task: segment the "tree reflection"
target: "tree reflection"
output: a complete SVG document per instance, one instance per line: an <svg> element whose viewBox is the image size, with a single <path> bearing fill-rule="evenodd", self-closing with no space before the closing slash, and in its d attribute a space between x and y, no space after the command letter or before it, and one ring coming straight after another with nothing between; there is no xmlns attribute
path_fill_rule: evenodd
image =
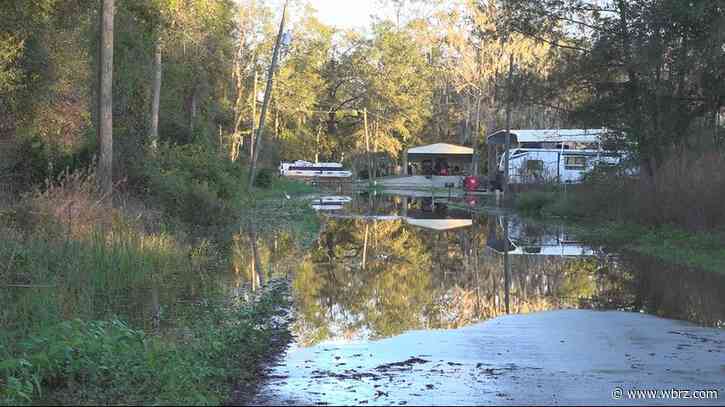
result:
<svg viewBox="0 0 725 407"><path fill-rule="evenodd" d="M477 221L472 227L446 231L433 231L410 226L399 220L370 222L352 219L328 219L316 247L310 252L294 279L293 287L301 318L294 330L303 345L309 345L328 339L381 338L396 335L408 330L426 328L455 328L503 314L506 310L503 256L487 248L488 236L492 231L485 218ZM596 259L557 258L540 256L511 256L510 312L519 313L578 306L581 297L591 297L595 284L591 271L596 271Z"/></svg>
<svg viewBox="0 0 725 407"><path fill-rule="evenodd" d="M289 276L297 310L293 331L300 345L307 346L328 340L377 339L416 329L456 328L508 313L524 313L564 308L594 308L644 310L665 316L672 316L713 325L723 324L722 276L677 275L671 272L678 282L675 286L694 288L685 293L678 289L668 289L656 272L663 268L639 264L636 272L619 257L578 250L576 255L552 255L551 244L571 244L569 237L562 235L562 228L530 226L516 220L510 240L505 232L506 223L494 217L481 216L469 227L440 231L413 226L401 220L325 219L320 237L311 249L304 250L296 245L291 235L280 233L262 237L247 229L235 238L233 253L234 271L253 287L274 276ZM507 280L504 265L504 250L509 250L510 273ZM702 291L695 290L701 283L710 286ZM257 264L254 254L256 244Z"/></svg>

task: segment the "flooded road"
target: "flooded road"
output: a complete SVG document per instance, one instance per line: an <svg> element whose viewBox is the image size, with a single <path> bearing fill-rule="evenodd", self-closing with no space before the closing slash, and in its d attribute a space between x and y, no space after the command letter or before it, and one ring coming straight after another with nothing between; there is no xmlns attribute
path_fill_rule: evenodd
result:
<svg viewBox="0 0 725 407"><path fill-rule="evenodd" d="M477 198L358 196L350 202L324 210L323 231L315 246L306 254L295 253L296 270L290 276L298 317L292 329L297 341L269 372L269 379L254 400L253 404L396 404L564 404L693 403L687 398L630 399L628 390L717 390L718 396L695 402L721 404L725 395L725 276L673 268L644 259L624 259L602 248L587 247L573 238L564 227L526 223L512 215L481 213ZM618 388L624 392L617 400Z"/></svg>
<svg viewBox="0 0 725 407"><path fill-rule="evenodd" d="M385 340L331 343L305 348L297 347L290 350L284 362L273 370L271 378L253 404L282 405L288 404L453 405L490 404L620 404L635 401L614 399L615 389L717 389L722 395L725 372L725 335L720 332L642 314L611 311L563 310L524 315L510 315L455 330L414 331ZM723 400L711 399L709 403L720 404ZM657 400L639 400L650 405ZM671 405L672 400L658 400Z"/></svg>

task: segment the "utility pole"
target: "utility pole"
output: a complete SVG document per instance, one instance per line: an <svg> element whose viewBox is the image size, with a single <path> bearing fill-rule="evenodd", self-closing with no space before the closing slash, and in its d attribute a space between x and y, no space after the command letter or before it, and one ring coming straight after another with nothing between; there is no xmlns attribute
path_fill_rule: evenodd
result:
<svg viewBox="0 0 725 407"><path fill-rule="evenodd" d="M319 159L320 141L320 136L322 127L322 123L319 123L317 128L316 135L316 146L315 159L315 163L319 163Z"/></svg>
<svg viewBox="0 0 725 407"><path fill-rule="evenodd" d="M510 144L511 110L512 88L512 81L513 65L514 57L512 52L510 56L508 77L507 86L506 122L505 147L505 163L504 174L503 195L504 201L507 197L509 188L509 174Z"/></svg>
<svg viewBox="0 0 725 407"><path fill-rule="evenodd" d="M254 73L253 90L252 107L251 105L252 111L252 117L250 137L250 160L254 160L254 150L255 144L254 140L255 136L256 118L257 91L257 84L258 74L255 68Z"/></svg>
<svg viewBox="0 0 725 407"><path fill-rule="evenodd" d="M283 11L278 33L273 51L271 63L269 68L267 81L264 98L260 114L259 123L256 132L254 151L250 165L250 170L248 188L254 189L254 181L256 177L256 167L261 146L261 139L264 127L266 113L269 103L271 97L274 73L276 66L281 42L283 34L287 6L289 1L286 0L283 7Z"/></svg>

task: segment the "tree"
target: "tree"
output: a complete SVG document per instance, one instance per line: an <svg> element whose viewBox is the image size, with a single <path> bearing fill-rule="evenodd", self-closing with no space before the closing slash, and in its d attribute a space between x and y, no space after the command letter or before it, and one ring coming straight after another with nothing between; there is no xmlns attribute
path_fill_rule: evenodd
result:
<svg viewBox="0 0 725 407"><path fill-rule="evenodd" d="M153 74L152 89L152 102L150 120L150 145L153 150L156 150L158 141L158 127L159 115L160 99L162 76L162 49L160 35L156 42L154 49Z"/></svg>
<svg viewBox="0 0 725 407"><path fill-rule="evenodd" d="M550 43L556 47L567 51L567 62L552 79L556 79L555 86L565 92L571 89L585 89L588 97L582 101L572 115L576 120L597 127L605 126L614 130L616 135L624 134L630 148L640 160L644 181L653 181L664 158L675 149L693 149L702 141L693 127L699 121L715 117L725 99L725 67L724 32L720 29L725 21L725 9L719 0L707 0L696 2L641 0L627 1L548 0L544 1L510 0L506 2L506 17L502 22L509 30Z"/></svg>
<svg viewBox="0 0 725 407"><path fill-rule="evenodd" d="M97 176L100 188L107 197L113 192L113 181L112 165L113 157L113 109L112 96L113 74L113 58L114 4L114 0L102 0L101 22L99 32L100 40L98 110L99 108L97 135L99 151Z"/></svg>
<svg viewBox="0 0 725 407"><path fill-rule="evenodd" d="M368 42L366 61L362 75L365 83L365 94L361 101L367 109L370 116L372 140L376 151L388 152L394 159L404 148L421 141L421 131L430 114L431 84L430 80L432 72L425 56L413 40L409 30L398 30L390 23L382 22L373 26L373 38Z"/></svg>

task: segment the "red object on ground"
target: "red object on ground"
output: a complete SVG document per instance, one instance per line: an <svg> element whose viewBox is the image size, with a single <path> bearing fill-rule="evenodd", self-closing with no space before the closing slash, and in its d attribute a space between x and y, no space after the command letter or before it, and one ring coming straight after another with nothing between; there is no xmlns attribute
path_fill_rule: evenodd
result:
<svg viewBox="0 0 725 407"><path fill-rule="evenodd" d="M478 178L474 176L466 176L464 180L464 188L469 191L474 191L478 188L479 184Z"/></svg>

